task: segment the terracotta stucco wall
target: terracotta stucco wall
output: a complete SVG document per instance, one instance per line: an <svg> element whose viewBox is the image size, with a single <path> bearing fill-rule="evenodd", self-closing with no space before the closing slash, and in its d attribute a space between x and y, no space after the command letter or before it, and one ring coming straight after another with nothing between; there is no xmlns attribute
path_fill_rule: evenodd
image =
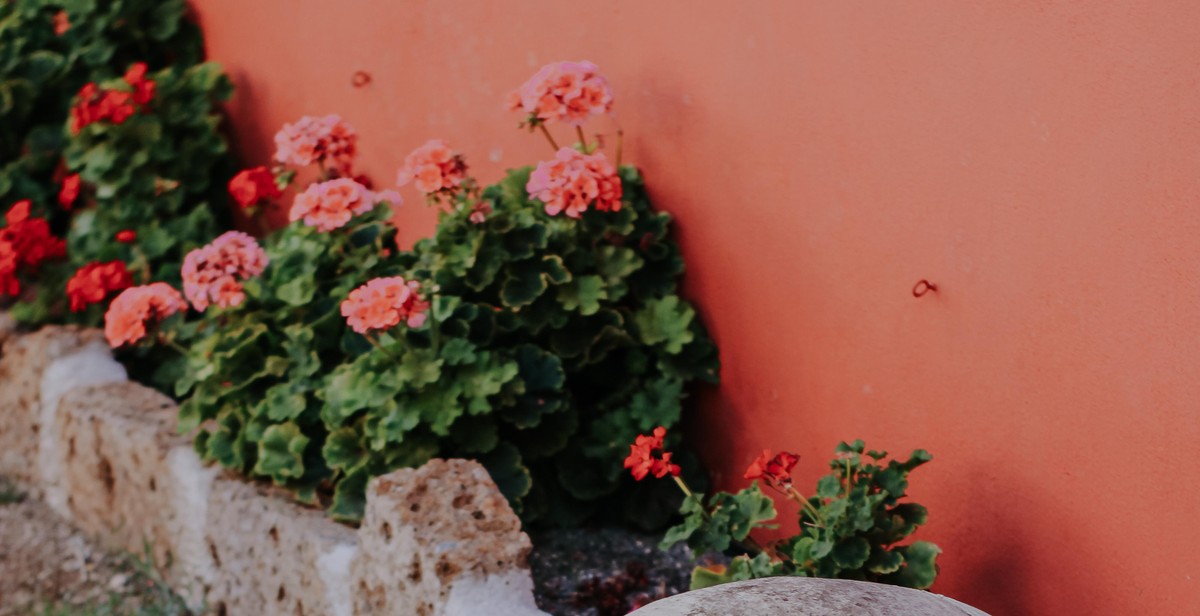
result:
<svg viewBox="0 0 1200 616"><path fill-rule="evenodd" d="M817 476L835 441L857 437L896 452L925 446L937 459L916 475L912 495L932 508L932 522L921 534L946 548L937 589L997 614L1200 614L1200 483L1200 158L1200 4L1191 0L1079 2L727 2L680 0L646 2L313 0L195 0L213 58L226 64L240 90L229 110L246 160L267 160L276 127L303 114L340 113L360 130L365 170L388 183L406 153L430 137L443 137L465 153L482 179L549 154L544 141L513 129L516 119L501 106L506 93L547 61L582 58L596 61L614 84L627 158L643 168L657 205L675 214L689 267L686 290L699 302L724 355L724 384L703 394L694 430L727 486L762 446L799 450L805 483ZM435 218L408 189L400 223L406 241L430 232ZM938 283L939 293L914 300L909 289L922 277ZM369 71L373 83L357 90L350 85L355 70Z"/></svg>

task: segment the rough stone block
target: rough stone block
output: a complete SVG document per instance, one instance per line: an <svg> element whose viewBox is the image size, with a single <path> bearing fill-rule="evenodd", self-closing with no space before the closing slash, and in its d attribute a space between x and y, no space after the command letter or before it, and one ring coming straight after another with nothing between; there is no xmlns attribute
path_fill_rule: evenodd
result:
<svg viewBox="0 0 1200 616"><path fill-rule="evenodd" d="M114 361L99 331L48 327L37 334L9 336L0 359L0 473L14 478L33 496L105 544L139 555L148 547L164 579L191 604L222 615L255 614L319 615L544 616L535 606L527 561L530 543L503 496L482 467L466 460L435 460L418 469L401 470L375 479L370 485L364 526L357 532L260 485L203 465L186 437L175 434L176 404L157 392L127 381L124 368Z"/></svg>
<svg viewBox="0 0 1200 616"><path fill-rule="evenodd" d="M932 593L902 587L857 581L788 577L775 577L729 583L684 593L657 601L633 612L630 616L723 616L746 614L763 616L988 616L983 612L961 603Z"/></svg>
<svg viewBox="0 0 1200 616"><path fill-rule="evenodd" d="M305 508L263 492L256 486L236 478L218 478L213 485L207 512L206 547L216 564L217 574L210 591L208 605L219 614L286 614L351 616L349 565L357 550L354 530L325 518L323 511Z"/></svg>
<svg viewBox="0 0 1200 616"><path fill-rule="evenodd" d="M42 477L36 462L41 426L41 393L44 371L54 361L92 343L103 340L102 332L72 327L47 327L35 333L24 335L4 335L3 357L0 360L0 473L16 482L34 497L43 495L39 485Z"/></svg>
<svg viewBox="0 0 1200 616"><path fill-rule="evenodd" d="M76 388L65 393L58 404L57 417L58 436L49 453L43 448L44 457L59 456L62 475L57 482L69 519L80 528L111 546L139 555L148 550L165 577L186 596L197 598L212 575L211 558L203 547L204 504L215 470L203 468L186 438L174 434L175 403L167 397L132 382L125 381L104 385Z"/></svg>
<svg viewBox="0 0 1200 616"><path fill-rule="evenodd" d="M534 604L527 558L531 545L527 535L520 530L520 522L483 467L469 460L432 460L418 469L403 469L374 479L369 483L365 518L359 530L360 550L352 568L356 615L410 614L416 616L461 616L486 613L490 616L522 616L542 614Z"/></svg>

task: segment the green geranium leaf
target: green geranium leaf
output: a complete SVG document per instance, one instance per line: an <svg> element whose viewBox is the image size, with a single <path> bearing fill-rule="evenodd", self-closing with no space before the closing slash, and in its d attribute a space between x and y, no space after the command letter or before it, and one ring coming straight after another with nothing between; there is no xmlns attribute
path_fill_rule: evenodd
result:
<svg viewBox="0 0 1200 616"><path fill-rule="evenodd" d="M694 309L675 296L668 296L661 299L648 301L645 307L634 315L634 320L642 341L649 345L664 344L666 352L674 354L680 352L686 344L693 340L694 335L689 326L695 315Z"/></svg>
<svg viewBox="0 0 1200 616"><path fill-rule="evenodd" d="M366 454L362 441L362 434L354 427L342 427L330 433L322 449L322 454L327 464L332 468L345 471L359 465Z"/></svg>
<svg viewBox="0 0 1200 616"><path fill-rule="evenodd" d="M270 426L263 433L258 449L258 460L254 472L271 477L279 484L283 484L290 478L298 478L303 476L305 470L303 456L309 440L295 423L290 422Z"/></svg>
<svg viewBox="0 0 1200 616"><path fill-rule="evenodd" d="M834 560L840 568L852 570L862 567L866 562L871 550L870 545L864 537L853 537L836 544L831 553Z"/></svg>
<svg viewBox="0 0 1200 616"><path fill-rule="evenodd" d="M928 589L934 582L938 573L936 560L941 551L939 547L931 542L918 541L910 545L895 549L902 553L904 558L904 565L899 571L884 578L886 582L918 589Z"/></svg>
<svg viewBox="0 0 1200 616"><path fill-rule="evenodd" d="M558 297L565 310L577 310L583 315L591 315L596 313L601 305L601 301L608 298L603 279L597 275L575 277L570 283L559 287Z"/></svg>

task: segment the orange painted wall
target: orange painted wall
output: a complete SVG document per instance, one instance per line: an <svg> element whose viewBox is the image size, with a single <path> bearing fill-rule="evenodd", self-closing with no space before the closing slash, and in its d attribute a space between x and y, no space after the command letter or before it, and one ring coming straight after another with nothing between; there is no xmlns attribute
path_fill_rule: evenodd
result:
<svg viewBox="0 0 1200 616"><path fill-rule="evenodd" d="M937 590L997 614L1200 614L1200 462L1200 80L1200 3L1190 0L1075 2L729 2L677 0L647 2L312 0L195 0L212 58L226 64L240 90L229 111L247 161L267 161L275 128L303 114L340 113L359 129L365 170L388 182L410 148L440 136L464 151L483 180L548 154L543 141L513 129L517 118L502 109L504 95L547 61L584 58L597 62L614 84L628 159L643 168L657 205L675 214L689 269L687 291L699 304L724 353L724 384L702 396L695 429L724 485L730 485L760 447L800 451L805 481L816 478L836 441L860 436L891 451L928 447L937 460L916 475L912 495L932 508L932 522L921 534L946 548ZM429 233L435 219L410 190L400 220L405 241ZM909 289L922 277L939 284L938 294L914 300ZM350 87L356 69L372 74L369 87Z"/></svg>

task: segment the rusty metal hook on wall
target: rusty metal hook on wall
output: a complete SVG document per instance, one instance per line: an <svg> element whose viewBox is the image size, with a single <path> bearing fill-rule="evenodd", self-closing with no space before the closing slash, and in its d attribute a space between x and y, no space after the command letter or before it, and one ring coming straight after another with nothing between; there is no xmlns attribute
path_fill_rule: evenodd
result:
<svg viewBox="0 0 1200 616"><path fill-rule="evenodd" d="M912 295L916 298L920 298L928 292L930 291L937 292L938 288L937 285L924 279L921 279L916 283L912 289Z"/></svg>
<svg viewBox="0 0 1200 616"><path fill-rule="evenodd" d="M372 79L370 73L362 70L358 70L353 73L351 81L352 86L356 88L361 88L371 83Z"/></svg>

